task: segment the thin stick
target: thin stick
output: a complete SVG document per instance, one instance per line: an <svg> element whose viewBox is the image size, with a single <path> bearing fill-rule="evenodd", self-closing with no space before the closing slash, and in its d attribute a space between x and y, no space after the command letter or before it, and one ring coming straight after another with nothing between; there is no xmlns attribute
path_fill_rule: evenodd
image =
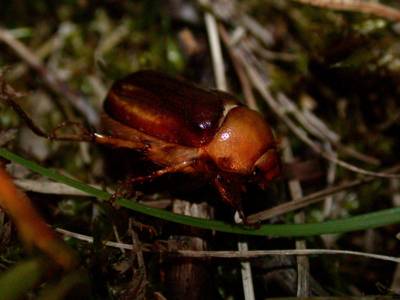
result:
<svg viewBox="0 0 400 300"><path fill-rule="evenodd" d="M336 175L336 164L333 162L329 162L329 164L326 177L327 184L330 188L334 183ZM323 212L323 216L326 218L330 216L331 215L333 200L333 195L328 195L330 196L327 196L324 202ZM330 143L326 142L324 146L325 146L326 151L331 152L334 156L338 155L333 151Z"/></svg>
<svg viewBox="0 0 400 300"><path fill-rule="evenodd" d="M196 251L184 250L178 251L178 255L194 258L229 258L246 259L277 255L282 256L305 255L352 255L365 257L393 262L400 263L400 257L396 257L376 254L356 251L346 250L317 249L306 249L302 250L294 249L290 249L288 250L251 250L246 252L228 251Z"/></svg>
<svg viewBox="0 0 400 300"><path fill-rule="evenodd" d="M56 74L52 72L43 65L38 57L22 43L16 39L14 37L10 32L3 28L0 28L0 40L9 46L22 59L31 67L39 73L50 89L63 96L80 112L84 115L89 124L93 126L97 126L99 122L99 117L97 113L82 96L71 90Z"/></svg>
<svg viewBox="0 0 400 300"><path fill-rule="evenodd" d="M245 73L244 67L242 66L235 53L229 45L231 39L230 38L228 33L221 24L218 28L220 34L223 42L228 50L228 52L232 61L240 82L241 84L246 103L250 108L254 110L258 110L258 109L252 86L248 78Z"/></svg>
<svg viewBox="0 0 400 300"><path fill-rule="evenodd" d="M166 253L194 258L215 258L238 259L251 259L269 256L273 256L277 255L282 256L307 255L352 255L393 262L400 263L400 257L396 257L376 254L356 251L346 250L316 249L294 250L295 249L271 250L259 250L237 251L210 251L176 250L172 251L162 250L156 250L149 244L142 244L140 250L145 252L160 253ZM66 236L90 243L93 243L93 237L77 233L60 228L55 228L56 231ZM138 250L131 244L126 244L109 241L105 241L104 244L109 247L122 248L128 250Z"/></svg>
<svg viewBox="0 0 400 300"><path fill-rule="evenodd" d="M25 179L14 179L14 183L19 187L26 191L30 191L38 193L58 195L80 196L83 197L92 197L84 192L71 187L61 183L49 181L45 181ZM101 188L96 186L92 186L96 188Z"/></svg>
<svg viewBox="0 0 400 300"><path fill-rule="evenodd" d="M137 277L138 275L141 277L140 284L140 291L143 292L144 290L145 285L148 284L147 277L146 266L142 248L141 244L142 244L136 232L133 228L134 219L130 218L129 219L129 232L131 236L132 240L132 246L138 250L134 250L131 252L135 252L137 261L138 270L135 270L137 269L133 267L133 278ZM139 270L140 274L136 274L138 273Z"/></svg>
<svg viewBox="0 0 400 300"><path fill-rule="evenodd" d="M227 84L225 74L224 62L223 60L220 42L217 29L217 24L215 18L209 13L205 13L205 20L211 52L214 72L216 80L216 85L218 89L225 91L227 90Z"/></svg>
<svg viewBox="0 0 400 300"><path fill-rule="evenodd" d="M310 296L309 270L310 268L309 262L307 257L303 256L296 257L297 265L297 297L306 297ZM291 197L291 203L295 202L302 197L303 193L299 180L292 179L288 181L288 185ZM289 140L287 138L283 140L284 147L283 156L284 161L288 163L292 162L294 158ZM303 211L296 213L294 219L296 223L304 223L305 219L305 215ZM295 243L296 249L302 250L306 249L306 240L296 240Z"/></svg>
<svg viewBox="0 0 400 300"><path fill-rule="evenodd" d="M346 190L356 187L363 184L368 183L376 179L376 177L366 177L366 178L354 180L350 182L345 183L316 192L299 199L295 202L288 201L280 205L278 205L270 209L262 211L247 217L248 223L255 223L263 221L283 214L289 212L299 209L318 202L324 199L328 196ZM398 165L384 171L389 174L391 171L396 172L400 170L400 166Z"/></svg>
<svg viewBox="0 0 400 300"><path fill-rule="evenodd" d="M68 22L66 22L61 24L57 31L53 36L43 43L41 45L39 48L34 50L34 54L38 59L39 61L43 61L46 57L60 50L64 44L65 40L74 32L75 26ZM7 75L7 78L14 81L25 74L29 66L24 62L20 63L13 67Z"/></svg>
<svg viewBox="0 0 400 300"><path fill-rule="evenodd" d="M383 4L372 2L373 1L349 0L344 1L342 0L293 0L305 4L326 8L364 13L370 14L387 19L393 21L400 21L400 11L391 7L387 6Z"/></svg>
<svg viewBox="0 0 400 300"><path fill-rule="evenodd" d="M340 141L341 137L336 133L330 129L328 127L323 121L310 111L301 111L294 102L282 93L277 94L277 99L285 108L285 112L293 115L296 119L307 131L321 140L327 142L334 144L336 148L343 152L361 161L363 161L373 165L379 165L380 161L376 158L366 154L361 153L350 147L345 145L342 145Z"/></svg>
<svg viewBox="0 0 400 300"><path fill-rule="evenodd" d="M121 240L119 236L118 230L115 224L113 224L112 227L115 238L120 245L121 241ZM121 247L120 249L122 254L125 254L125 249Z"/></svg>

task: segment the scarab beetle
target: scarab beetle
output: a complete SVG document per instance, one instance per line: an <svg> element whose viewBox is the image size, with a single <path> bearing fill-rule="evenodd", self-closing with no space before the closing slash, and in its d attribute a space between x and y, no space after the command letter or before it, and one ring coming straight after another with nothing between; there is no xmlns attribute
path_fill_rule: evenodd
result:
<svg viewBox="0 0 400 300"><path fill-rule="evenodd" d="M94 134L94 140L99 143L134 149L143 153L146 158L160 166L160 170L138 179L143 181L152 179L167 173L179 172L203 175L214 185L219 192L223 201L235 208L243 216L240 195L249 179L255 181L263 188L273 179L280 175L280 163L273 134L270 127L260 114L242 105L230 94L214 90L206 90L180 79L176 79L155 71L139 71L115 82L112 86L104 102L104 113L101 118L106 134Z"/></svg>
<svg viewBox="0 0 400 300"><path fill-rule="evenodd" d="M142 153L145 158L160 166L160 169L146 176L135 178L132 182L151 180L166 173L179 173L199 174L213 184L221 195L222 200L237 210L245 221L241 204L241 195L248 181L256 182L263 188L281 173L280 161L277 152L277 146L270 127L260 114L240 104L232 95L220 91L203 89L181 79L176 79L155 71L139 71L115 82L112 86L104 102L104 111L102 118L104 133L91 133L84 129L81 135L72 135L60 136L54 132L49 135L42 131L11 98L6 100L37 135L53 140L76 141L85 141L133 149Z"/></svg>

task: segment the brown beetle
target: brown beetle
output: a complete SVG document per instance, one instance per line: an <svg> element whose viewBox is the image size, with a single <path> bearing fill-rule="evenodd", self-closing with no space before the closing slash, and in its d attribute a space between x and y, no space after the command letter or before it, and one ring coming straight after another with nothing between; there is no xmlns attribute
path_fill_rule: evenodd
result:
<svg viewBox="0 0 400 300"><path fill-rule="evenodd" d="M146 158L163 167L147 176L136 179L143 181L152 179L164 174L178 172L204 175L218 190L224 202L235 208L243 216L240 197L247 180L254 179L263 189L273 179L280 175L280 163L277 153L276 144L270 127L260 114L242 105L230 94L218 91L202 89L183 80L175 79L158 72L150 71L139 71L115 82L111 88L104 103L104 112L101 120L108 135L95 134L95 140L100 143L113 145L117 147L126 147L142 151Z"/></svg>
<svg viewBox="0 0 400 300"><path fill-rule="evenodd" d="M104 103L104 112L101 117L105 133L90 133L84 130L82 135L62 136L54 134L48 135L38 128L14 101L7 101L36 134L54 140L87 141L119 147L129 148L141 152L149 160L162 167L149 175L132 179L131 183L148 181L167 173L178 173L201 174L215 186L224 201L237 210L245 221L241 205L240 194L244 191L246 182L250 180L257 182L263 189L272 180L280 175L281 169L275 141L270 127L260 114L242 105L230 94L214 90L205 90L183 80L172 78L156 71L139 71L115 82L111 88Z"/></svg>

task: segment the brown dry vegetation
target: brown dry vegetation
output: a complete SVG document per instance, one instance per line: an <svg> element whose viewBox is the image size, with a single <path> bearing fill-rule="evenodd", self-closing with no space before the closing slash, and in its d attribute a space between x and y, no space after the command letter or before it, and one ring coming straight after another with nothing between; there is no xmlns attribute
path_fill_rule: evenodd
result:
<svg viewBox="0 0 400 300"><path fill-rule="evenodd" d="M204 87L228 90L253 109L258 109L270 123L280 144L284 175L265 192L250 186L244 200L248 219L266 224L315 223L316 229L321 222L393 208L400 205L400 180L392 174L398 172L400 147L399 136L400 15L397 1L327 1L241 1L227 0L211 1L161 0L141 1L17 1L0 2L0 61L2 90L0 96L11 95L40 127L49 132L66 120L78 122L91 130L98 130L103 100L113 80L140 69L153 69L184 77ZM299 256L265 253L247 260L254 252L237 253L238 245L253 250L311 249L356 251L397 257L399 251L398 224L331 235L316 235L303 239L288 237L253 237L197 229L172 223L114 206L42 177L17 164L3 161L16 184L25 190L38 211L80 257L80 273L58 272L46 277L26 294L25 298L84 299L90 295L94 299L224 299L244 299L244 286L255 292L255 298L324 296L341 297L368 295L398 295L400 291L400 268L392 261L352 255L326 254ZM49 141L35 135L9 106L0 100L0 145L24 157L79 180L103 188L115 189L126 174L147 174L156 167L135 153L82 143ZM178 213L190 210L195 216L212 217L233 224L233 211L221 203L214 189L184 176L167 176L137 187L133 200ZM38 253L24 250L15 233L14 223L5 212L0 211L0 274L12 269L23 259L35 257ZM214 33L221 42L222 52L209 39ZM252 275L252 283L242 280L247 269ZM104 241L118 242L113 247L104 245Z"/></svg>

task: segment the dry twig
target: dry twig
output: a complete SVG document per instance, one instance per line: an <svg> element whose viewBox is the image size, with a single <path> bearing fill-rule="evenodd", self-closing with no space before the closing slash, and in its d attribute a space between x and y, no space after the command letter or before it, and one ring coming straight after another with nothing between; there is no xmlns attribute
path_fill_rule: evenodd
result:
<svg viewBox="0 0 400 300"><path fill-rule="evenodd" d="M307 257L303 256L297 256L297 297L306 297L310 296L309 275L309 271L310 265ZM295 202L302 197L303 193L299 180L293 179L288 182L290 194L292 199L291 202ZM284 142L285 146L284 147L283 158L286 163L291 163L294 159L291 147L288 139L285 139ZM305 215L304 212L300 212L295 215L295 223L304 223L305 219ZM296 240L295 244L297 249L301 249L302 250L306 249L306 240Z"/></svg>
<svg viewBox="0 0 400 300"><path fill-rule="evenodd" d="M366 177L364 178L355 180L335 186L313 193L302 198L294 202L290 201L287 201L270 209L262 211L252 215L248 216L248 223L255 223L263 221L283 214L289 212L305 207L318 202L324 199L328 196L359 186L363 184L368 183L376 179L376 177ZM400 170L400 166L398 165L384 171L386 172L384 173L397 172Z"/></svg>
<svg viewBox="0 0 400 300"><path fill-rule="evenodd" d="M400 21L400 11L396 9L383 4L370 1L356 0L300 0L293 0L299 2L305 4L316 6L324 8L340 10L357 12L361 13L370 14L387 19L393 21Z"/></svg>
<svg viewBox="0 0 400 300"><path fill-rule="evenodd" d="M169 251L165 249L159 249L155 250L153 246L149 244L141 244L141 250L145 252L160 253L165 253L173 255L177 255L194 258L216 258L239 259L250 259L268 256L280 255L282 256L305 255L352 255L400 263L400 257L395 257L370 253L347 250L314 249L296 250L298 249L280 250L260 250L238 251L205 251L179 250ZM57 227L56 231L66 236L90 243L93 243L93 237L77 233L63 229ZM131 244L122 244L105 240L104 245L117 248L122 248L135 251L136 247Z"/></svg>
<svg viewBox="0 0 400 300"><path fill-rule="evenodd" d="M56 73L52 72L42 64L39 58L29 49L22 43L16 39L14 37L10 32L3 28L0 28L0 40L9 46L22 59L41 76L49 88L58 94L64 96L86 119L90 125L97 126L99 122L99 117L97 113L88 103L86 99L76 92L71 90L66 83L62 81Z"/></svg>

